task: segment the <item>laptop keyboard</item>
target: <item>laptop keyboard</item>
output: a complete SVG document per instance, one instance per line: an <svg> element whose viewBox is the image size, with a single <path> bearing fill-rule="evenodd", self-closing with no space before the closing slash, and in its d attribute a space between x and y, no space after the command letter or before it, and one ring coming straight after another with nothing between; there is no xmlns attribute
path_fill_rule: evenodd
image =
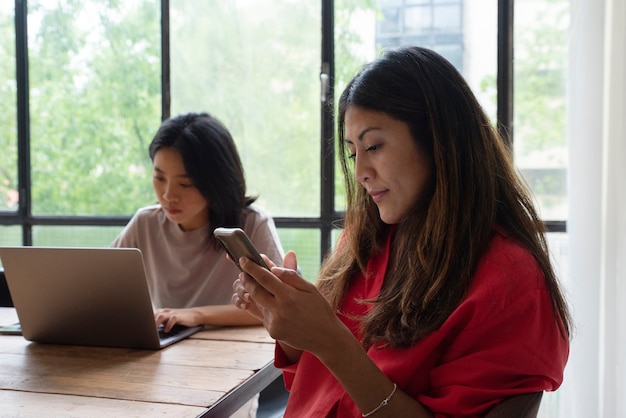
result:
<svg viewBox="0 0 626 418"><path fill-rule="evenodd" d="M158 328L158 333L161 340L169 338L178 334L187 329L189 328L183 325L175 324L169 332L165 332L164 330L164 326L162 323Z"/></svg>

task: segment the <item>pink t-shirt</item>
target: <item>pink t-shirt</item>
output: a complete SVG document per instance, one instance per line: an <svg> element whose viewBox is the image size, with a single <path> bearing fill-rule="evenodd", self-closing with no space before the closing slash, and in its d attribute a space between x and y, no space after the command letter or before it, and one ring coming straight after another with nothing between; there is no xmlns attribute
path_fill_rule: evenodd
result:
<svg viewBox="0 0 626 418"><path fill-rule="evenodd" d="M224 249L211 247L207 248L206 241L208 226L191 231L182 231L177 224L168 220L160 205L153 205L138 210L125 228L112 244L113 247L125 247L138 248L142 251L153 308L187 308L197 306L230 304L233 292L232 284L239 274L237 267L227 258ZM283 250L272 218L256 205L251 205L242 228L260 252L266 255L277 265L282 265Z"/></svg>
<svg viewBox="0 0 626 418"><path fill-rule="evenodd" d="M496 234L479 264L467 295L440 328L411 347L400 349L371 347L367 354L378 366L402 391L415 398L438 417L463 417L482 416L504 398L519 394L541 391L554 391L560 386L569 352L569 341L563 338L553 313L550 295L546 289L544 277L532 255L518 244L500 234ZM275 365L283 369L286 386L291 391L285 417L356 417L362 414L349 396L321 362L310 353L304 352L297 364L290 364L277 344ZM339 317L351 330L357 339L361 340L357 322L348 318L353 315L362 315L369 307L355 302L364 298L373 298L379 293L387 266L389 249L387 244L387 250L369 260L367 279L360 275L355 278L340 309Z"/></svg>

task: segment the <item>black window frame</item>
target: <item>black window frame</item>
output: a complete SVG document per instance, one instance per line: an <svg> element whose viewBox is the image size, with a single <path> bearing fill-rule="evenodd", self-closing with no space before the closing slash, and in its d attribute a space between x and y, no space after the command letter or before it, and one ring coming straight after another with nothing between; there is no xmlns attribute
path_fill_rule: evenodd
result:
<svg viewBox="0 0 626 418"><path fill-rule="evenodd" d="M131 216L36 216L32 214L30 162L30 135L27 20L27 0L15 0L17 115L18 169L19 199L17 212L0 212L0 225L20 225L22 229L22 245L33 245L32 231L34 226L125 226ZM335 209L335 198L334 181L335 175L334 116L332 107L321 103L320 107L321 115L321 170L320 217L276 217L275 221L277 228L304 228L317 229L321 232L320 253L322 258L331 250L332 233L343 214ZM497 117L497 125L511 148L513 139L513 20L514 0L498 0ZM320 74L327 75L329 80L334 80L334 0L321 0L322 40ZM170 83L169 0L161 0L162 78L162 121L170 116ZM546 221L548 232L566 232L566 221ZM327 88L326 102L333 103L334 93L333 83L329 82Z"/></svg>

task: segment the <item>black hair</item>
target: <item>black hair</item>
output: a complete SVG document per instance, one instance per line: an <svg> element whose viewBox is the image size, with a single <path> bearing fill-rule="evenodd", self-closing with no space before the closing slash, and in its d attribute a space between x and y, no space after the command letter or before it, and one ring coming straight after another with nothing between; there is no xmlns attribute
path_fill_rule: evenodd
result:
<svg viewBox="0 0 626 418"><path fill-rule="evenodd" d="M234 141L229 131L223 123L208 113L185 113L163 121L149 147L149 154L152 161L159 148L170 148L180 154L187 174L201 194L208 201L209 213L209 231L207 242L217 245L212 233L217 226L232 227L242 227L245 215L244 210L255 201L257 197L247 196L244 170Z"/></svg>

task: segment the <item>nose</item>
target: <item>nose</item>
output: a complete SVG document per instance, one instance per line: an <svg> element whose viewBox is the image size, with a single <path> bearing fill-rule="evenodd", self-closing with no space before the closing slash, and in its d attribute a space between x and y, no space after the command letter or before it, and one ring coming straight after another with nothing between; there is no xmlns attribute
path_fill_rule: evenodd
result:
<svg viewBox="0 0 626 418"><path fill-rule="evenodd" d="M354 163L355 171L355 175L356 179L359 183L363 183L370 179L372 174L371 171L371 167L367 159L366 155L362 154L363 155L355 155L355 165Z"/></svg>
<svg viewBox="0 0 626 418"><path fill-rule="evenodd" d="M165 187L162 195L164 200L169 201L174 201L178 200L178 196L173 187L169 185Z"/></svg>

